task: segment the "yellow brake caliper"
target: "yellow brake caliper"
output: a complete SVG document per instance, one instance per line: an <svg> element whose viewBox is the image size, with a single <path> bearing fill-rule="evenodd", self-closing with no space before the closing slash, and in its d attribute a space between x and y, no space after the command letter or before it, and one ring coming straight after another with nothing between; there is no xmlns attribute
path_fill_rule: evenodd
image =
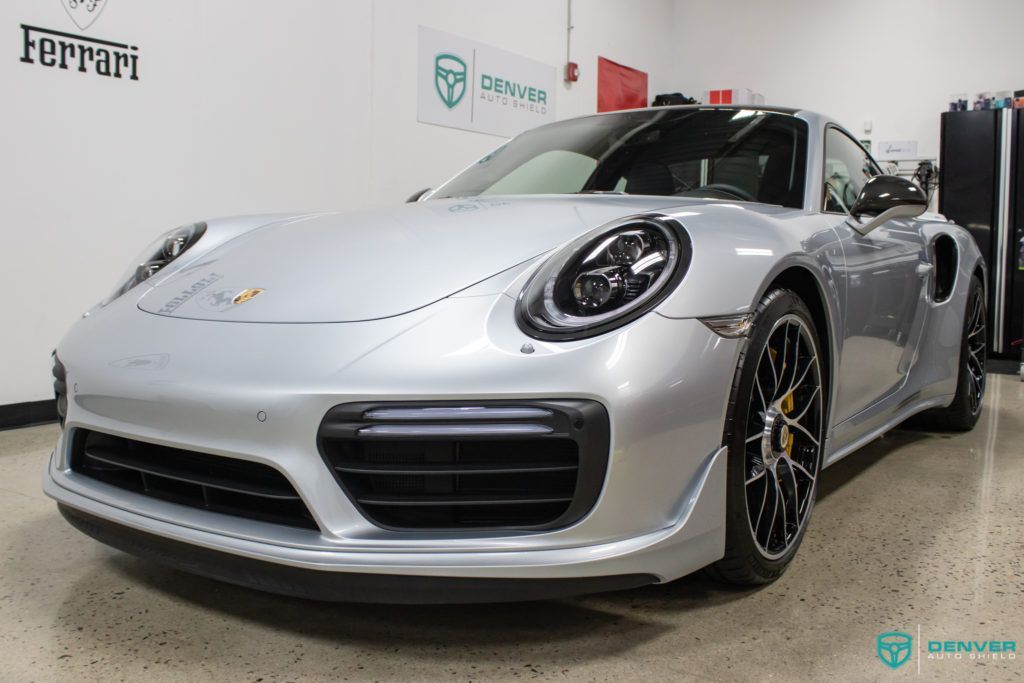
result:
<svg viewBox="0 0 1024 683"><path fill-rule="evenodd" d="M793 411L795 403L792 391L791 392L781 401L781 406L783 414L788 416ZM792 453L794 437L791 429L788 437L788 441L786 447L787 455L791 455Z"/></svg>
<svg viewBox="0 0 1024 683"><path fill-rule="evenodd" d="M782 399L781 404L782 413L787 416L794 410L795 402L792 391ZM791 455L793 446L794 438L793 434L790 432L786 447L787 455ZM769 346L768 350L772 360L774 362L777 356L777 351ZM786 370L784 366L783 371Z"/></svg>

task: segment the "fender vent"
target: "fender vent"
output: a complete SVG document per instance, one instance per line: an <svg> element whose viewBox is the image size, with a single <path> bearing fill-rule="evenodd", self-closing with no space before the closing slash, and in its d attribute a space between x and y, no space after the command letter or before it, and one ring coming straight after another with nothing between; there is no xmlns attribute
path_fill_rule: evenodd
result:
<svg viewBox="0 0 1024 683"><path fill-rule="evenodd" d="M933 301L939 303L948 299L952 292L955 282L958 265L958 250L954 239L945 233L935 239L933 245L933 251L935 266L935 276L933 288Z"/></svg>
<svg viewBox="0 0 1024 683"><path fill-rule="evenodd" d="M609 430L607 413L601 405L593 401L481 402L467 403L366 403L341 405L329 410L320 427L317 444L341 487L363 515L379 526L397 530L440 530L463 529L537 530L561 527L577 521L592 508L603 485L608 460Z"/></svg>

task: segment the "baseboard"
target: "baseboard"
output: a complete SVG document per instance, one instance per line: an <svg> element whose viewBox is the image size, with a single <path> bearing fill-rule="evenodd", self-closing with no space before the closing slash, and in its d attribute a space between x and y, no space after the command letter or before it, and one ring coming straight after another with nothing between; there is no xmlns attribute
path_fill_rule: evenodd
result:
<svg viewBox="0 0 1024 683"><path fill-rule="evenodd" d="M52 423L58 420L55 399L4 405L0 405L0 430Z"/></svg>
<svg viewBox="0 0 1024 683"><path fill-rule="evenodd" d="M992 358L988 359L986 370L990 373L1011 375L1015 375L1019 374L1022 361L1017 359Z"/></svg>

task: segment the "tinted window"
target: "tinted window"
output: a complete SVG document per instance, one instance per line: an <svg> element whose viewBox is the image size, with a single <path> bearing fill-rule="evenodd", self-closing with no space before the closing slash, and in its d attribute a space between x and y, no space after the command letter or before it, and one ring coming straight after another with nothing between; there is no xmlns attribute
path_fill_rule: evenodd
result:
<svg viewBox="0 0 1024 683"><path fill-rule="evenodd" d="M530 159L510 172L485 190L482 194L530 194L538 187L548 188L548 193L571 193L579 190L578 179L589 177L593 172L597 164L596 160L575 152L563 150L550 150L542 153Z"/></svg>
<svg viewBox="0 0 1024 683"><path fill-rule="evenodd" d="M720 109L664 109L616 113L570 120L544 126L522 134L478 162L438 190L433 197L459 197L489 194L536 194L601 192L749 200L795 207L803 206L806 158L807 125L793 116L754 110Z"/></svg>
<svg viewBox="0 0 1024 683"><path fill-rule="evenodd" d="M825 155L823 207L826 212L847 213L868 179L881 172L861 145L837 129L827 128L825 134Z"/></svg>

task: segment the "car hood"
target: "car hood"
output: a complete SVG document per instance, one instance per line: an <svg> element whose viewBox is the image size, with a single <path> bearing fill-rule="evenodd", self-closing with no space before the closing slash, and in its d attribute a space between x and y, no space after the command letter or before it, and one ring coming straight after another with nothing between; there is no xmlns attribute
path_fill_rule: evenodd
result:
<svg viewBox="0 0 1024 683"><path fill-rule="evenodd" d="M182 270L163 279L141 297L138 307L150 313L191 319L275 323L351 322L396 316L433 303L546 252L580 234L619 217L680 205L678 198L613 196L553 196L549 197L495 197L454 200L434 200L350 214L317 214L276 221L249 231L197 255Z"/></svg>

